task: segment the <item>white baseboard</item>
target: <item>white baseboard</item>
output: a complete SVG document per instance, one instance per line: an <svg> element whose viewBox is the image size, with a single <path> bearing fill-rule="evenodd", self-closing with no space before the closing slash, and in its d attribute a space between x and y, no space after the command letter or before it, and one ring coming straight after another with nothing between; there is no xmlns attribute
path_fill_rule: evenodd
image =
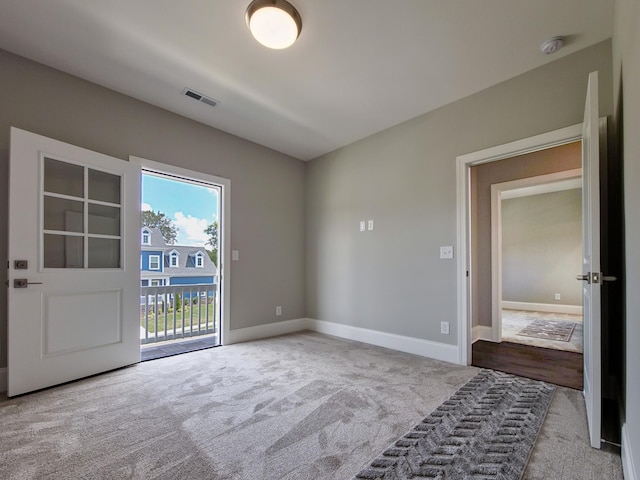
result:
<svg viewBox="0 0 640 480"><path fill-rule="evenodd" d="M309 319L308 329L318 332L396 350L444 361L452 363L458 363L458 346L398 335L374 330L317 320Z"/></svg>
<svg viewBox="0 0 640 480"><path fill-rule="evenodd" d="M632 450L630 447L630 443L628 435L628 430L626 424L623 424L621 434L621 455L624 479L627 480L640 480L636 474L635 464L634 460L632 456Z"/></svg>
<svg viewBox="0 0 640 480"><path fill-rule="evenodd" d="M302 318L267 324L253 327L231 330L227 336L224 343L229 344L251 341L306 330L310 330L352 340L427 357L452 363L458 363L458 346L399 335L373 330L313 319Z"/></svg>
<svg viewBox="0 0 640 480"><path fill-rule="evenodd" d="M550 304L532 303L524 302L506 301L502 300L502 308L507 309L533 311L581 315L583 314L583 307L579 305L570 305Z"/></svg>
<svg viewBox="0 0 640 480"><path fill-rule="evenodd" d="M0 368L0 392L6 392L7 390L7 368Z"/></svg>
<svg viewBox="0 0 640 480"><path fill-rule="evenodd" d="M480 340L489 341L493 341L493 331L492 327L488 326L483 326L477 325L472 328L472 343Z"/></svg>
<svg viewBox="0 0 640 480"><path fill-rule="evenodd" d="M308 329L308 319L304 318L290 320L271 323L252 327L230 330L224 341L225 345L261 339L300 331Z"/></svg>

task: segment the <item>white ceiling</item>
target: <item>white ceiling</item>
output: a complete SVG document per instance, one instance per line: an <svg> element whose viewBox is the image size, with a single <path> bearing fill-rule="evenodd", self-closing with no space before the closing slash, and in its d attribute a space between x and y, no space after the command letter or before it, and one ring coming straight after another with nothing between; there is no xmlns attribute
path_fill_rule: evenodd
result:
<svg viewBox="0 0 640 480"><path fill-rule="evenodd" d="M299 39L289 50L270 50L255 42L246 27L243 13L251 0L0 0L0 47L10 51L293 156L308 160L611 37L613 0L291 0L302 16L303 26ZM539 52L539 44L556 34L568 37L567 47L549 57ZM186 86L222 102L214 109L180 94Z"/></svg>

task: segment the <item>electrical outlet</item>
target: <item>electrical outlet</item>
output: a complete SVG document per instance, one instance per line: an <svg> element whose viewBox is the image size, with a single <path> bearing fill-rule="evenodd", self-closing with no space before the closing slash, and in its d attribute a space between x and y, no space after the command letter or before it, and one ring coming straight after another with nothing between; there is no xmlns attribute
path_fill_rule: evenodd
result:
<svg viewBox="0 0 640 480"><path fill-rule="evenodd" d="M441 334L449 335L449 322L444 321L442 322L441 323Z"/></svg>
<svg viewBox="0 0 640 480"><path fill-rule="evenodd" d="M237 250L232 250L232 261L238 261L239 259L239 251Z"/></svg>
<svg viewBox="0 0 640 480"><path fill-rule="evenodd" d="M561 299L561 294L559 293L555 293L554 297L556 301L562 300Z"/></svg>
<svg viewBox="0 0 640 480"><path fill-rule="evenodd" d="M276 306L276 315L278 316L282 315L282 307L280 306Z"/></svg>

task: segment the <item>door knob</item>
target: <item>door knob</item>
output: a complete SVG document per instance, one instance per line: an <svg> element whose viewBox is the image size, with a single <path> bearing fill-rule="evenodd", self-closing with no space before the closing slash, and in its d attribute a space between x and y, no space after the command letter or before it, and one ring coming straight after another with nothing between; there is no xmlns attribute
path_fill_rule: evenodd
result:
<svg viewBox="0 0 640 480"><path fill-rule="evenodd" d="M576 279L580 281L586 281L589 283L597 284L601 283L605 281L612 282L617 280L616 276L605 275L601 275L596 272L589 272L584 275L576 275Z"/></svg>
<svg viewBox="0 0 640 480"><path fill-rule="evenodd" d="M26 279L14 279L13 284L14 288L27 288L29 284L30 285L37 284L41 284L44 282L30 282Z"/></svg>

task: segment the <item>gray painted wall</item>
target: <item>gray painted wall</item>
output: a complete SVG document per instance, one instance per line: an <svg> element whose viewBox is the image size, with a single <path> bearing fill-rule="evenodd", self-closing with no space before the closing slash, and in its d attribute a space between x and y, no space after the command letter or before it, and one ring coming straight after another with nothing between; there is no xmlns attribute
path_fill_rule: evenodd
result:
<svg viewBox="0 0 640 480"><path fill-rule="evenodd" d="M231 330L283 320L304 317L304 184L305 166L303 162L74 77L0 50L0 207L0 265L6 265L7 237L7 207L9 127L13 126L123 159L133 155L231 179L231 247L240 251L240 261L231 263ZM6 364L6 291L3 287L0 291L0 368ZM275 317L275 305L283 305L283 316ZM2 285L6 279L6 270L2 267L0 274Z"/></svg>
<svg viewBox="0 0 640 480"><path fill-rule="evenodd" d="M471 212L472 224L471 235L472 267L472 325L492 326L492 283L491 226L491 185L504 182L574 169L581 168L581 143L576 143L564 145L502 160L478 165L471 168Z"/></svg>
<svg viewBox="0 0 640 480"><path fill-rule="evenodd" d="M549 304L582 305L582 286L574 277L582 271L581 209L581 188L563 191L502 200L502 254L503 280L502 299L508 301ZM554 293L560 293L562 300L555 300Z"/></svg>
<svg viewBox="0 0 640 480"><path fill-rule="evenodd" d="M623 161L624 176L625 242L626 323L624 329L626 370L625 375L624 397L625 411L624 415L625 429L623 440L623 447L625 458L634 460L635 464L630 465L635 471L636 479L640 472L640 381L640 349L637 344L640 339L640 260L640 191L640 130L640 20L640 3L635 0L616 0L613 43L614 59L614 91L615 107L614 122Z"/></svg>
<svg viewBox="0 0 640 480"><path fill-rule="evenodd" d="M307 269L307 309L308 317L455 345L457 337L456 312L456 260L439 260L439 247L456 243L456 156L582 122L588 72L595 70L601 71L601 103L606 114L612 112L611 83L611 44L607 41L563 58L476 94L347 146L310 162L307 169L306 251ZM358 232L358 221L367 219L375 220L375 230L363 233ZM441 335L439 321L451 321L450 335Z"/></svg>

